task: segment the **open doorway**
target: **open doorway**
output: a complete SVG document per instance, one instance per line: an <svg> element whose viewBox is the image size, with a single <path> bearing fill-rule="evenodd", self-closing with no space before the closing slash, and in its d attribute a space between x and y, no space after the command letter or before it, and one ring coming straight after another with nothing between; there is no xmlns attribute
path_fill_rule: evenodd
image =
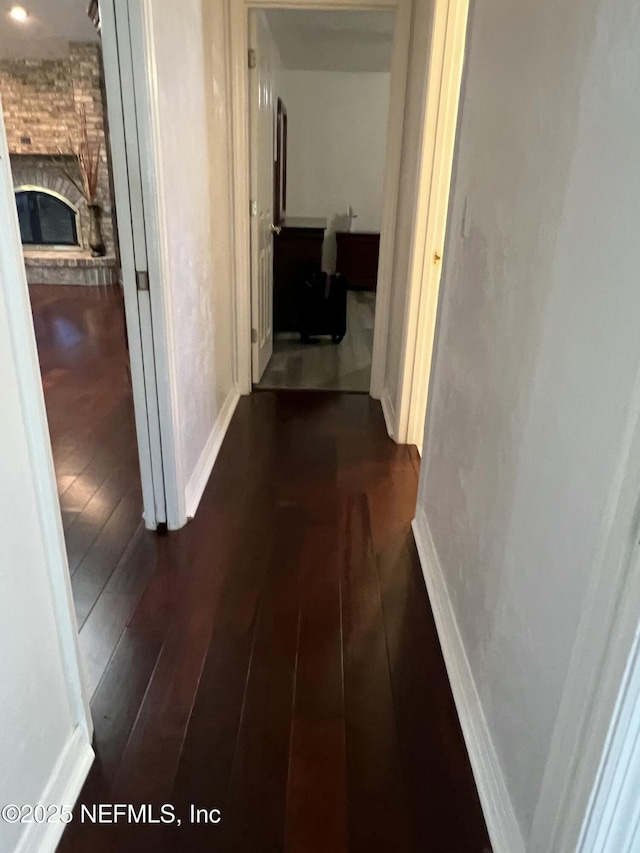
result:
<svg viewBox="0 0 640 853"><path fill-rule="evenodd" d="M52 2L13 8L5 17L0 33L0 93L19 230L45 399L71 583L88 697L93 694L118 637L104 626L123 618L114 597L109 595L109 583L127 550L159 521L149 463L149 421L146 392L139 375L140 362L135 349L140 334L139 317L126 311L111 153L100 16L96 4L70 3ZM123 233L131 232L132 218L128 205L117 206Z"/></svg>
<svg viewBox="0 0 640 853"><path fill-rule="evenodd" d="M253 380L258 388L313 389L369 393L370 383L394 26L395 11L256 9L249 16L252 71L250 75L250 129L252 212L252 317L257 339L253 345Z"/></svg>
<svg viewBox="0 0 640 853"><path fill-rule="evenodd" d="M374 399L380 399L388 433L397 443L422 444L445 234L468 6L466 0L436 0L435 4L393 0L375 3L339 0L315 5L314 16L349 12L353 17L389 14L393 27L375 298L374 327L369 385L362 383ZM270 289L274 263L251 253L261 233L260 246L273 253L275 241L283 238L282 226L275 221L274 187L265 178L263 191L270 200L267 217L257 198L256 170L252 162L251 98L257 101L256 92L273 91L270 79L266 89L251 83L262 74L260 53L254 51L249 37L256 37L254 11L261 10L266 40L274 44L278 15L306 14L293 4L282 11L279 0L239 0L231 6L231 29L233 128L234 277L236 293L236 371L239 393L251 393L271 359L276 313ZM289 344L303 351L292 363L296 388L305 387L303 359L315 359L322 347L334 360L350 335L347 329L342 344L333 344L330 337L318 337L322 344L304 345L298 328ZM287 129L287 153L285 213L291 219L291 149L292 105L283 98ZM317 271L318 242L322 244L321 261L330 266L331 254L324 252L329 216L306 216L321 221L317 224L315 267ZM347 232L346 240L358 240L365 229L357 209L358 218L348 217L334 230ZM277 158L277 97L269 103L273 140L269 140ZM366 265L362 246L357 253L357 277ZM327 293L327 279L320 275L318 293ZM354 205L340 203L345 215L354 213ZM346 265L336 250L336 266ZM349 51L338 51L342 60Z"/></svg>

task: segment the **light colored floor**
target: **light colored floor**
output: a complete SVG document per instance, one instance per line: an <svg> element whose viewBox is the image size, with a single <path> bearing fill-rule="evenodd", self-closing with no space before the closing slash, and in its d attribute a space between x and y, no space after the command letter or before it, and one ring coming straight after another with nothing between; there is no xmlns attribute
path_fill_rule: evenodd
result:
<svg viewBox="0 0 640 853"><path fill-rule="evenodd" d="M257 388L330 390L369 392L373 342L375 293L364 291L349 291L347 295L347 332L341 344L335 345L329 336L320 336L308 344L302 344L298 333L280 333L275 336L273 355Z"/></svg>

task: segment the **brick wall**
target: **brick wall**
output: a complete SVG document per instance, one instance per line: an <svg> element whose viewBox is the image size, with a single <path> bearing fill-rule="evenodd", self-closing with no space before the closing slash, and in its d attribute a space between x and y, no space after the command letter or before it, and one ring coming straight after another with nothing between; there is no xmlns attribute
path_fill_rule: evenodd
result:
<svg viewBox="0 0 640 853"><path fill-rule="evenodd" d="M65 60L0 60L0 89L15 185L31 184L53 188L60 177L59 171L49 160L48 155L57 155L59 148L67 154L70 150L69 138L77 136L79 105L84 104L90 138L101 143L101 160L99 172L98 202L103 210L102 229L107 255L115 255L113 211L104 129L104 96L101 52L99 44L71 42L69 46L69 58ZM88 217L84 199L69 198L79 208L84 248L88 235ZM43 170L49 173L42 179Z"/></svg>

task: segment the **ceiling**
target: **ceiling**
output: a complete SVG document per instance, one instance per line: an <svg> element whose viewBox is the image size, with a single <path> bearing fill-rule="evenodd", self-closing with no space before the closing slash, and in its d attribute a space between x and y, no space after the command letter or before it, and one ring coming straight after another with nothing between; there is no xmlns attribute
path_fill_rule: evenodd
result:
<svg viewBox="0 0 640 853"><path fill-rule="evenodd" d="M68 41L94 41L98 39L97 33L87 15L88 0L18 0L14 3L0 0L0 59L19 59L23 58L44 59L62 58L68 55ZM12 20L9 16L10 8L18 3L23 6L29 14L27 21L21 24Z"/></svg>
<svg viewBox="0 0 640 853"><path fill-rule="evenodd" d="M394 13L385 11L332 11L279 9L266 12L284 67L292 69L351 71L390 71L394 21ZM8 0L0 0L0 59L38 58L43 59L61 58L68 55L68 41L96 41L98 37L87 15L88 0L21 0L30 16L23 25L14 21L8 16L13 3Z"/></svg>
<svg viewBox="0 0 640 853"><path fill-rule="evenodd" d="M390 11L332 11L279 9L281 10L268 10L266 14L273 37L278 47L283 65L285 69L352 71L390 71L395 14Z"/></svg>

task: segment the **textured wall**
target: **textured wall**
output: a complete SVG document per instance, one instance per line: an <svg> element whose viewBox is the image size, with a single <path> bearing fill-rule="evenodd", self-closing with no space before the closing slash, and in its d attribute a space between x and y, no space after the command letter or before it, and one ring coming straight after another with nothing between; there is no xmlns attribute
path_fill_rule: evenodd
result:
<svg viewBox="0 0 640 853"><path fill-rule="evenodd" d="M288 111L287 215L295 217L326 217L329 225L325 237L323 262L326 269L335 269L336 253L335 231L347 227L346 211L351 205L358 216L353 224L354 230L379 232L380 227L390 74L383 72L347 72L282 70L280 74L281 97Z"/></svg>
<svg viewBox="0 0 640 853"><path fill-rule="evenodd" d="M546 799L557 800L566 779L545 777L549 748L556 727L584 601L607 532L605 510L614 479L640 359L638 271L640 267L639 51L640 6L633 0L529 0L514 5L506 0L487 0L473 4L441 294L441 303L431 400L427 417L419 505L429 524L462 638L527 851L557 850L532 832L546 829L534 816L544 783L549 786Z"/></svg>
<svg viewBox="0 0 640 853"><path fill-rule="evenodd" d="M235 393L233 370L234 327L232 265L232 215L230 193L231 169L229 139L230 108L228 94L225 0L186 0L180 4L167 0L159 0L152 6L151 35L155 55L158 104L156 132L160 140L160 155L157 167L164 193L162 230L166 234L167 280L165 284L171 307L176 379L174 404L180 415L177 440L189 511L193 513L197 484L209 459L207 453L214 437L220 434L220 418Z"/></svg>
<svg viewBox="0 0 640 853"><path fill-rule="evenodd" d="M58 190L80 209L83 246L88 246L88 216L84 200L75 192L66 195L67 183L49 160L50 155L57 155L59 148L67 154L70 150L69 138L78 135L78 109L84 105L90 138L102 145L99 178L98 201L103 210L103 235L108 255L114 255L114 230L107 155L105 146L101 48L95 43L77 43L69 44L69 58L62 60L0 60L0 95L2 100L15 186L30 184Z"/></svg>

